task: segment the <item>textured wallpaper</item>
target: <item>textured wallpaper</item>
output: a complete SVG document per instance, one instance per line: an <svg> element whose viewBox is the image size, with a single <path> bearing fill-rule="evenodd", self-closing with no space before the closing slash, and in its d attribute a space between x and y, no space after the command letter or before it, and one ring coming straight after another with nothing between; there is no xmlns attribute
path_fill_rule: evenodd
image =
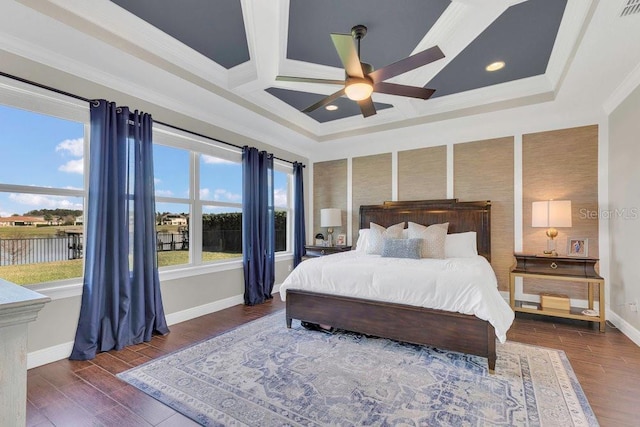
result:
<svg viewBox="0 0 640 427"><path fill-rule="evenodd" d="M500 291L507 291L509 286L509 272L513 264L514 234L514 137L508 137L495 139L454 144L454 196L462 201L490 200L492 204L491 209L491 263L497 277Z"/></svg>

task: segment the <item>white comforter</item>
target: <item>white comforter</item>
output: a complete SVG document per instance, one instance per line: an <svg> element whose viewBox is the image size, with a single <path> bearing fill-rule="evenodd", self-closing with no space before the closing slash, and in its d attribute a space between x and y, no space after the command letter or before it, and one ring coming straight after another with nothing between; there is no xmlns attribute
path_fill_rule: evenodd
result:
<svg viewBox="0 0 640 427"><path fill-rule="evenodd" d="M514 319L514 313L498 291L495 273L484 257L437 259L418 259L384 258L378 255L368 255L362 252L352 251L306 260L297 266L280 287L281 298L285 301L287 289L296 289L411 305L474 315L491 323L500 342L506 342L506 333Z"/></svg>

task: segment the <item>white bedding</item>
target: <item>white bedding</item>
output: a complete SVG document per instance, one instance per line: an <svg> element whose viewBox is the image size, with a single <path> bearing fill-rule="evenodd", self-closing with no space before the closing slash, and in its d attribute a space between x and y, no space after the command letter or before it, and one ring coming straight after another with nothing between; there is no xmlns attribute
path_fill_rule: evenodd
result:
<svg viewBox="0 0 640 427"><path fill-rule="evenodd" d="M286 290L297 289L381 301L404 304L474 315L479 318L488 321L493 325L498 339L502 343L506 341L506 333L514 319L514 313L498 291L495 273L485 257L436 259L425 258L421 259L388 258L356 251L350 251L322 257L312 258L300 263L281 285L280 292L282 300L286 300Z"/></svg>

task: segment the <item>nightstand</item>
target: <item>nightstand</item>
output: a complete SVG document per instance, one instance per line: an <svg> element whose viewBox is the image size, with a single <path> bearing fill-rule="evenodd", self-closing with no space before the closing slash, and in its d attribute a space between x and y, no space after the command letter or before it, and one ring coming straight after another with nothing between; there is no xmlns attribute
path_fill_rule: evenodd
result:
<svg viewBox="0 0 640 427"><path fill-rule="evenodd" d="M336 246L328 247L322 246L308 245L305 246L306 252L306 257L318 257L342 252L346 252L351 250L351 246Z"/></svg>
<svg viewBox="0 0 640 427"><path fill-rule="evenodd" d="M595 265L599 259L595 258L558 256L553 257L516 253L515 256L517 263L510 273L510 305L514 312L521 312L581 320L599 323L600 332L605 332L604 280L595 270ZM597 285L598 290L599 312L597 316L588 316L581 313L583 309L572 307L568 310L542 309L541 305L522 302L515 299L515 277L543 279L556 281L556 290L562 294L562 281L578 282L585 283L588 288L588 306L589 310L594 310L594 289ZM531 307L523 307L524 304Z"/></svg>

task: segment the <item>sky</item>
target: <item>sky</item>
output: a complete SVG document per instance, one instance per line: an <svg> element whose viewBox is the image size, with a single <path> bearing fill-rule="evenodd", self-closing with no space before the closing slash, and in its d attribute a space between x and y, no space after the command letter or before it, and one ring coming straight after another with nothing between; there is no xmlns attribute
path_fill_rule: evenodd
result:
<svg viewBox="0 0 640 427"><path fill-rule="evenodd" d="M82 189L83 184L84 130L83 124L0 105L0 184L9 184L70 189ZM203 200L238 203L242 202L242 168L240 164L202 155L200 162L200 195ZM189 194L189 151L155 144L154 149L154 168L156 195L175 198L187 198ZM26 213L31 210L46 208L82 209L82 199L77 197L4 192L0 192L0 217ZM276 206L286 206L287 175L276 171L274 197ZM156 211L180 213L189 211L186 204L157 202ZM237 209L205 206L203 212L208 213L237 211Z"/></svg>

